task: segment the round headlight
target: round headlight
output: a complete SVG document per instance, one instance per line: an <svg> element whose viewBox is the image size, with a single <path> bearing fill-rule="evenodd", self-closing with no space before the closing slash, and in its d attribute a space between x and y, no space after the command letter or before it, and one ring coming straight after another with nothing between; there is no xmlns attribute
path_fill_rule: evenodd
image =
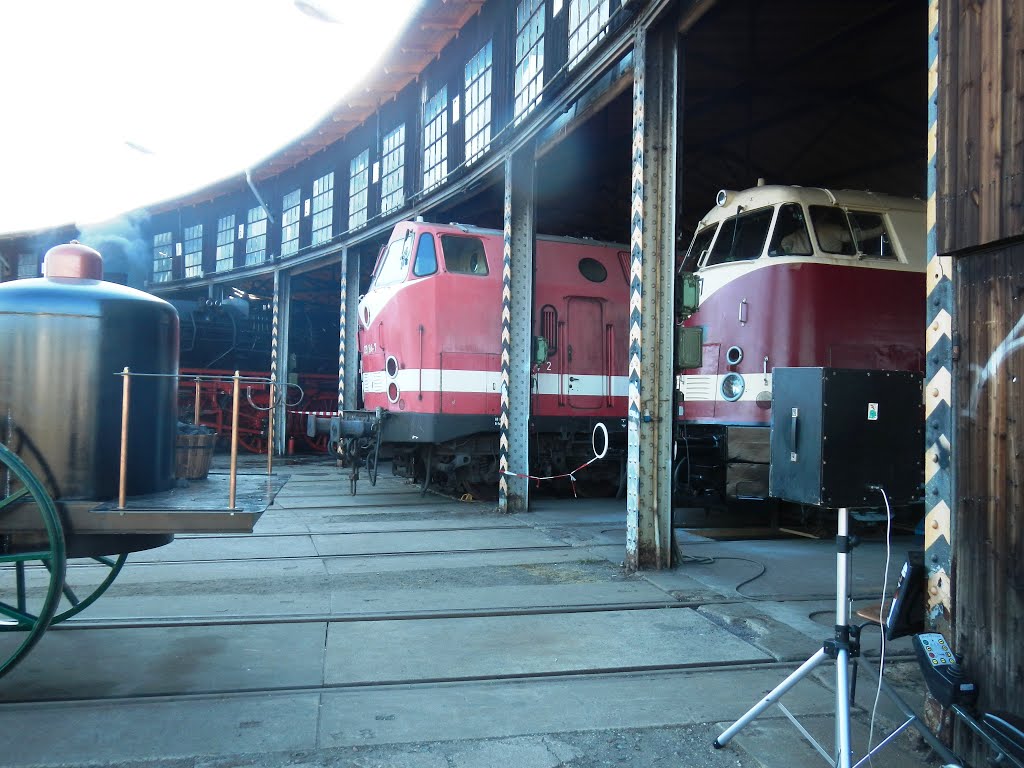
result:
<svg viewBox="0 0 1024 768"><path fill-rule="evenodd" d="M726 401L732 402L737 400L743 395L745 387L745 382L742 376L737 373L733 372L726 375L723 379L721 385L721 394Z"/></svg>
<svg viewBox="0 0 1024 768"><path fill-rule="evenodd" d="M388 376L394 378L397 374L399 369L399 365L396 358L393 356L388 356L385 363L385 369Z"/></svg>
<svg viewBox="0 0 1024 768"><path fill-rule="evenodd" d="M400 392L398 386L395 382L390 382L387 387L387 394L389 402L393 404L398 402Z"/></svg>

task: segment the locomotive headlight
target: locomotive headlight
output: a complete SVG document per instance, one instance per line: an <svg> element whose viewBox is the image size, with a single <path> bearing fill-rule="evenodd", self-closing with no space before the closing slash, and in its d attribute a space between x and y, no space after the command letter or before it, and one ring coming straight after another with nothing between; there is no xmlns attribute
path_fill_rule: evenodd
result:
<svg viewBox="0 0 1024 768"><path fill-rule="evenodd" d="M732 402L738 400L743 395L745 388L745 382L743 377L739 373L731 372L722 379L721 388L721 394L726 401Z"/></svg>

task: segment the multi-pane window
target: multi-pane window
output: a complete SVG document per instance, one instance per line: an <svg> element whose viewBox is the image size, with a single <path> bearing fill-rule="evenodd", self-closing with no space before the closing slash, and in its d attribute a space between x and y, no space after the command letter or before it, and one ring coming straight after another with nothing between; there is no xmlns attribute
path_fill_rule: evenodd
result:
<svg viewBox="0 0 1024 768"><path fill-rule="evenodd" d="M516 7L516 39L514 97L514 115L516 124L522 120L540 101L543 84L545 18L544 13L544 0L520 0Z"/></svg>
<svg viewBox="0 0 1024 768"><path fill-rule="evenodd" d="M569 0L569 21L568 62L570 67L575 66L588 51L592 49L605 34L608 20L608 0Z"/></svg>
<svg viewBox="0 0 1024 768"><path fill-rule="evenodd" d="M312 242L314 246L327 241L332 237L333 213L333 198L334 172L330 172L314 181L312 204Z"/></svg>
<svg viewBox="0 0 1024 768"><path fill-rule="evenodd" d="M173 260L172 255L172 232L167 232L154 235L153 240L153 282L166 282L172 279Z"/></svg>
<svg viewBox="0 0 1024 768"><path fill-rule="evenodd" d="M286 256L292 255L298 252L299 246L300 214L301 191L297 189L283 196L282 206L281 255Z"/></svg>
<svg viewBox="0 0 1024 768"><path fill-rule="evenodd" d="M349 212L349 229L352 230L365 224L367 220L369 173L369 150L365 149L352 159L350 165Z"/></svg>
<svg viewBox="0 0 1024 768"><path fill-rule="evenodd" d="M262 206L257 206L249 209L247 219L248 226L247 231L245 265L254 265L263 263L266 257L267 231L267 223L266 212Z"/></svg>
<svg viewBox="0 0 1024 768"><path fill-rule="evenodd" d="M235 235L235 217L234 214L218 219L218 229L215 268L217 272L229 270L234 267Z"/></svg>
<svg viewBox="0 0 1024 768"><path fill-rule="evenodd" d="M186 278L203 276L202 267L202 241L203 225L199 224L185 228L184 233L183 253L184 261L184 274Z"/></svg>
<svg viewBox="0 0 1024 768"><path fill-rule="evenodd" d="M423 190L427 190L443 181L447 175L447 143L448 131L447 108L447 86L444 86L425 102L423 114L424 130L424 165Z"/></svg>
<svg viewBox="0 0 1024 768"><path fill-rule="evenodd" d="M382 147L381 207L382 214L400 207L404 204L404 165L405 125L404 122L384 137Z"/></svg>
<svg viewBox="0 0 1024 768"><path fill-rule="evenodd" d="M39 264L38 259L31 254L27 253L19 254L17 266L17 278L22 279L39 277Z"/></svg>
<svg viewBox="0 0 1024 768"><path fill-rule="evenodd" d="M491 137L492 48L492 41L488 42L465 66L465 118L464 129L466 144L465 155L467 163L471 162L488 150Z"/></svg>

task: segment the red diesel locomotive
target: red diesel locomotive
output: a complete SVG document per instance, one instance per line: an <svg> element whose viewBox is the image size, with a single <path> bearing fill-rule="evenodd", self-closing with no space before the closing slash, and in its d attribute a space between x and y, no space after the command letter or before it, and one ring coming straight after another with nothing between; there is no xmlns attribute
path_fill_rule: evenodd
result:
<svg viewBox="0 0 1024 768"><path fill-rule="evenodd" d="M768 498L769 438L772 410L772 371L775 367L814 366L923 371L924 349L920 303L912 298L925 295L925 222L923 201L871 193L785 186L760 186L740 192L720 191L716 205L699 224L679 272L695 274L700 291L696 309L677 325L677 407L674 484L679 501L711 508L736 499Z"/></svg>
<svg viewBox="0 0 1024 768"><path fill-rule="evenodd" d="M381 416L372 438L390 447L395 474L436 481L450 489L495 493L498 479L498 424L501 396L501 339L503 232L470 227L409 221L397 225L377 262L370 288L358 305L363 408ZM588 240L540 236L536 239L531 390L531 472L548 476L571 470L592 457L592 430L600 420L614 437L622 434L627 406L628 280L629 253L622 247ZM620 463L606 460L590 468L582 480L620 481ZM344 413L338 440L362 439L365 447L369 431Z"/></svg>

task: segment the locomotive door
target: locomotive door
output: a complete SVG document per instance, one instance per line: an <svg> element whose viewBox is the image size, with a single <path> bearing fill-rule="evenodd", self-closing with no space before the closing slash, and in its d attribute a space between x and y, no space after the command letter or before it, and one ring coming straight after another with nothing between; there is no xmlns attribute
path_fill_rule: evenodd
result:
<svg viewBox="0 0 1024 768"><path fill-rule="evenodd" d="M608 376L602 300L589 297L569 297L567 301L567 314L563 348L563 379L569 407L579 409L596 409L601 407L607 395Z"/></svg>

